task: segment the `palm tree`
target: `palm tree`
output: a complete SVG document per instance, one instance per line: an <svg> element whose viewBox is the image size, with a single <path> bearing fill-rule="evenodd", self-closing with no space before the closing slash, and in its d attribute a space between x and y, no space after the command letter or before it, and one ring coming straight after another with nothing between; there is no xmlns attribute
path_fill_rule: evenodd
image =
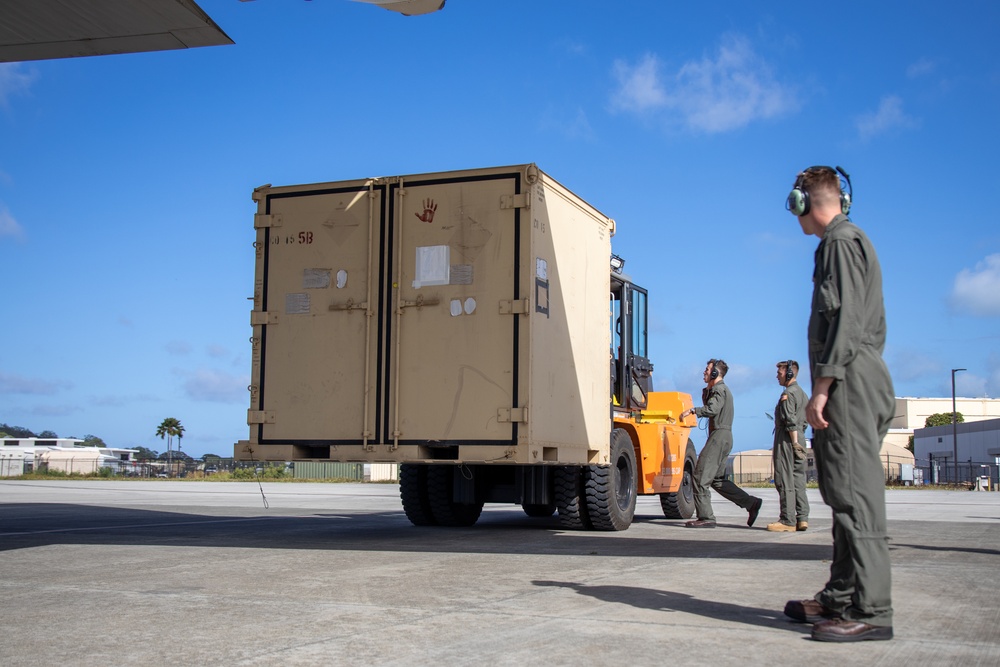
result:
<svg viewBox="0 0 1000 667"><path fill-rule="evenodd" d="M176 436L179 442L178 448L180 448L180 441L184 432L184 428L178 419L172 418L165 418L156 431L156 435L162 439L166 438L168 446L168 468L171 469L171 453L172 439Z"/></svg>

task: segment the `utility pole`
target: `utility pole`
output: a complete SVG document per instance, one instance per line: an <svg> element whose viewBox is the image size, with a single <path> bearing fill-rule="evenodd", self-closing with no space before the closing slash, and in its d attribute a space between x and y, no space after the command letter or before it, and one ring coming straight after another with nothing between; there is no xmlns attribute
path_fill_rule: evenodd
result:
<svg viewBox="0 0 1000 667"><path fill-rule="evenodd" d="M957 418L956 407L955 384L955 376L956 372L965 371L968 369L961 368L956 369L951 369L952 401L953 448L953 460L955 467L955 483L958 484L958 470L957 447Z"/></svg>

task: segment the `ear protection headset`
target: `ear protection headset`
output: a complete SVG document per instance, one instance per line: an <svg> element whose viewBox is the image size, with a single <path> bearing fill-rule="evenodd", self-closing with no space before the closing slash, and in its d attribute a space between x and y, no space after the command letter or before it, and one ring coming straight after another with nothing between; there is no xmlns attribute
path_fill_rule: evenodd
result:
<svg viewBox="0 0 1000 667"><path fill-rule="evenodd" d="M709 362L712 366L711 370L709 374L710 380L714 380L718 378L720 373L716 365L717 360L712 358Z"/></svg>
<svg viewBox="0 0 1000 667"><path fill-rule="evenodd" d="M848 214L852 205L853 191L849 174L841 166L836 166L835 170L825 166L814 166L808 168L799 174L792 190L789 194L786 201L786 210L797 216L804 216L811 210L810 193L802 189L802 183L806 174L824 170L835 171L840 181L840 198L841 210L844 215Z"/></svg>
<svg viewBox="0 0 1000 667"><path fill-rule="evenodd" d="M787 382L794 378L795 374L792 367L793 360L788 360L782 363L786 366L786 370L784 374L784 377Z"/></svg>

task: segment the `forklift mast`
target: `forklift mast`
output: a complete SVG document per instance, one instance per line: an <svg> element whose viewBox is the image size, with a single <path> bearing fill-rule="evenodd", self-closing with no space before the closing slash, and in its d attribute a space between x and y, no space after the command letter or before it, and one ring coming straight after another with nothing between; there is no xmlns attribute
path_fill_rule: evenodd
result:
<svg viewBox="0 0 1000 667"><path fill-rule="evenodd" d="M647 333L648 315L648 291L634 284L628 276L621 272L622 261L614 255L611 274L610 319L612 347L611 352L611 395L613 412L630 412L647 407L648 395L652 388L652 376L653 366L648 357Z"/></svg>

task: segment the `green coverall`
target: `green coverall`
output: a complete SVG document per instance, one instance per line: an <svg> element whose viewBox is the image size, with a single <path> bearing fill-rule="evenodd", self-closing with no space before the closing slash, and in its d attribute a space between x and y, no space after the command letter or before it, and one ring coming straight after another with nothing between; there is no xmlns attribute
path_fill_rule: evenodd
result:
<svg viewBox="0 0 1000 667"><path fill-rule="evenodd" d="M695 416L709 418L709 435L706 443L699 455L694 472L694 496L697 519L715 521L709 488L713 488L725 498L745 509L749 509L757 500L725 477L726 464L733 445L732 430L734 411L732 395L727 386L721 380L706 392L703 406L694 409Z"/></svg>
<svg viewBox="0 0 1000 667"><path fill-rule="evenodd" d="M828 428L816 430L813 443L821 495L832 510L834 551L828 583L814 598L828 609L840 612L845 619L881 626L892 626L891 579L885 504L885 479L878 451L894 414L894 389L882 356L886 333L881 270L874 248L867 236L845 216L837 215L826 228L815 254L814 291L808 331L809 355L812 378L833 378L824 412Z"/></svg>
<svg viewBox="0 0 1000 667"><path fill-rule="evenodd" d="M806 472L805 429L807 425L805 413L808 397L797 381L792 380L784 389L774 411L775 428L772 455L774 470L774 481L780 502L779 522L788 525L796 525L798 521L808 521L809 505L806 493ZM797 433L797 444L792 444L792 433Z"/></svg>

